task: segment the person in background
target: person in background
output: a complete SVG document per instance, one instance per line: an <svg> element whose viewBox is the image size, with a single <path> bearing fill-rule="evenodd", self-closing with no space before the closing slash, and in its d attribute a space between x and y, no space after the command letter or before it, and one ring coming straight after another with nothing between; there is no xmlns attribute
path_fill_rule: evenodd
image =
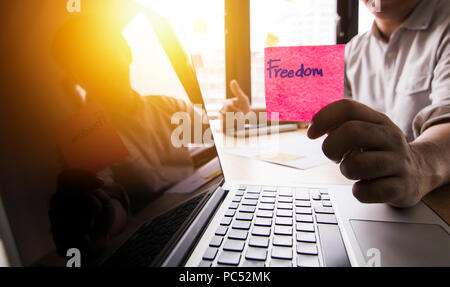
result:
<svg viewBox="0 0 450 287"><path fill-rule="evenodd" d="M348 178L357 181L353 186L353 194L360 201L366 203L387 203L395 207L410 207L415 205L429 192L450 182L450 144L450 0L380 0L381 12L376 12L372 7L368 7L375 16L372 30L353 39L346 45L345 70L345 99L326 106L314 116L308 130L308 136L312 139L327 135L322 147L325 156L340 164L341 173ZM238 97L228 102L223 111L249 111L248 101L240 91ZM240 90L237 83L233 83L233 89ZM367 6L368 0L363 0Z"/></svg>
<svg viewBox="0 0 450 287"><path fill-rule="evenodd" d="M192 156L186 146L179 147L172 144L172 134L177 125L172 124L172 117L175 113L186 112L190 117L192 126L190 131L194 131L194 115L203 117L203 111L199 111L189 102L171 97L154 95L143 97L131 88L129 67L132 61L131 49L122 35L123 21L116 21L116 18L90 15L77 15L70 19L56 32L51 49L52 56L64 73L64 89L67 95L79 110L86 104L93 102L99 103L105 110L130 154L128 157L98 173L63 167L57 179L57 191L51 196L49 213L52 235L59 254L63 256L68 249L76 247L89 256L86 260L93 258L101 251L109 239L122 232L129 218L144 208L175 184L193 174L195 166ZM209 126L205 124L201 126L204 130ZM85 93L78 93L82 89Z"/></svg>

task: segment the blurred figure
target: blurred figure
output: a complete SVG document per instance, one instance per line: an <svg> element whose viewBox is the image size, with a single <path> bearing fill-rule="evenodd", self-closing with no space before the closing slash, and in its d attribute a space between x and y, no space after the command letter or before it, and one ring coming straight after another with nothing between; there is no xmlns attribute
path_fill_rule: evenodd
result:
<svg viewBox="0 0 450 287"><path fill-rule="evenodd" d="M59 253L63 256L68 248L78 247L90 254L95 254L100 251L109 238L119 233L124 227L130 214L135 214L173 185L192 174L194 168L191 156L186 147L174 147L171 142L171 135L176 126L171 123L172 114L182 111L187 112L193 119L195 111L191 104L171 97L159 96L142 97L131 88L129 72L129 66L132 60L131 50L121 34L122 28L111 18L88 16L76 16L67 21L56 33L52 47L52 56L65 73L66 83L71 83L72 87L65 87L72 95L76 84L85 91L85 100L80 100L81 105L95 101L103 106L124 143L130 154L127 158L96 174L87 171L64 168L58 179L58 189L51 200L49 213L52 225L52 233Z"/></svg>

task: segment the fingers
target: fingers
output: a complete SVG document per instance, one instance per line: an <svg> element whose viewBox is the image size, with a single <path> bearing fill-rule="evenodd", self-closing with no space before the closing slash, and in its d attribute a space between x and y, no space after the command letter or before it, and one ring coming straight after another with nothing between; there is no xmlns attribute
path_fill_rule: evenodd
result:
<svg viewBox="0 0 450 287"><path fill-rule="evenodd" d="M346 154L355 149L372 150L394 150L398 148L401 137L397 135L396 130L392 131L390 127L366 122L356 121L350 121L343 124L334 130L331 131L323 143L322 150L327 157L336 162L340 162Z"/></svg>
<svg viewBox="0 0 450 287"><path fill-rule="evenodd" d="M353 185L352 192L356 199L363 203L382 203L394 201L396 199L400 196L400 192L403 190L401 186L399 186L400 182L397 177L386 177L373 180L363 180L359 181Z"/></svg>
<svg viewBox="0 0 450 287"><path fill-rule="evenodd" d="M240 99L247 98L247 97L240 87L237 81L236 80L232 80L230 83L230 88L233 95L238 99Z"/></svg>
<svg viewBox="0 0 450 287"><path fill-rule="evenodd" d="M313 117L310 128L308 130L308 137L314 139L323 135L333 129L348 121L364 121L376 124L381 124L392 123L387 116L370 108L365 105L352 100L342 100L326 106L322 109Z"/></svg>
<svg viewBox="0 0 450 287"><path fill-rule="evenodd" d="M399 165L400 161L395 154L390 152L375 151L373 152L359 152L355 153L351 156L345 158L340 165L340 169L342 174L349 179L354 180L368 180L385 177L397 175L401 174L401 169Z"/></svg>

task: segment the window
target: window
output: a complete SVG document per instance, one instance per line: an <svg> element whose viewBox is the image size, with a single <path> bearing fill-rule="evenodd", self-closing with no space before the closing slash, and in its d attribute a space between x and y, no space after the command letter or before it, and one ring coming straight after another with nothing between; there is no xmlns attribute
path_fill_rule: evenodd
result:
<svg viewBox="0 0 450 287"><path fill-rule="evenodd" d="M169 0L138 0L141 4L170 19L175 25L174 29L179 31L178 35L181 42L186 45L192 56L201 90L207 104L212 103L221 103L225 97L225 54L224 19L224 0ZM180 94L186 95L182 86L177 80L176 76L167 65L168 61L162 50L155 51L150 49L152 38L150 27L144 16L140 15L133 20L123 32L132 50L133 56L133 62L130 68L132 85L141 95L148 95L160 91L169 96L180 97ZM163 70L155 70L155 61L165 61Z"/></svg>
<svg viewBox="0 0 450 287"><path fill-rule="evenodd" d="M329 45L336 44L337 0L317 0L313 1L305 0L250 0L250 23L251 45L251 57L252 105L259 108L265 106L264 78L264 47L269 46L323 45Z"/></svg>
<svg viewBox="0 0 450 287"><path fill-rule="evenodd" d="M358 34L362 34L370 30L372 26L375 17L374 16L362 1L360 1L359 4L359 15L358 20L359 18L358 29Z"/></svg>

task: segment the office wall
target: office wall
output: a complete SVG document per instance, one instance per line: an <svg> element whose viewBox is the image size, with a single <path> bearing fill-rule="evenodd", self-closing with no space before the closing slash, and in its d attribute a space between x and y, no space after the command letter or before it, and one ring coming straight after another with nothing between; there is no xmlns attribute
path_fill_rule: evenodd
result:
<svg viewBox="0 0 450 287"><path fill-rule="evenodd" d="M55 189L55 180L58 170L58 160L53 132L55 125L71 112L70 106L64 99L60 83L62 75L51 59L49 49L53 34L68 16L65 0L16 0L14 1L0 1L0 95L0 190L24 265L29 265L53 249L49 228L47 213L49 196Z"/></svg>

